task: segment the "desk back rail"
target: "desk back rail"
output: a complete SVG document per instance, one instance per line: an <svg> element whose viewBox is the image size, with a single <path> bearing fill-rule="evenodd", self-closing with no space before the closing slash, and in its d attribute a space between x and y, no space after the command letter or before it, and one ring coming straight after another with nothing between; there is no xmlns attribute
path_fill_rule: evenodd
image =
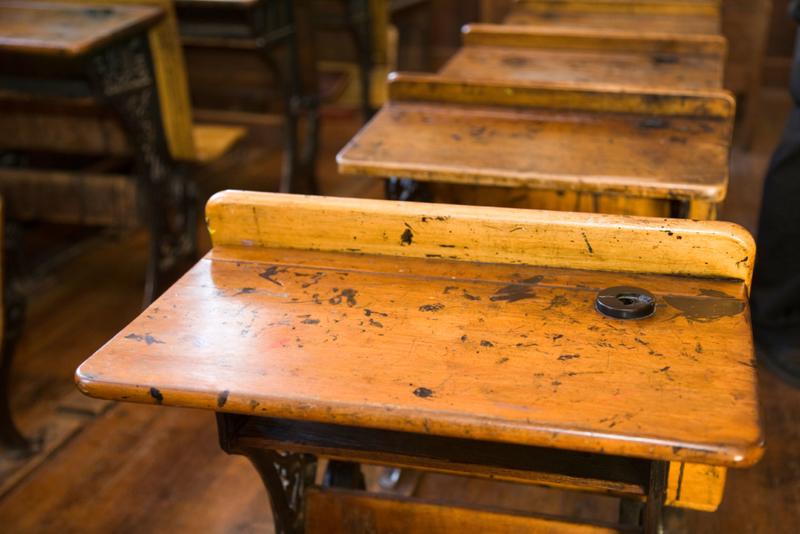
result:
<svg viewBox="0 0 800 534"><path fill-rule="evenodd" d="M447 248L448 258L454 260L709 278L743 280L749 289L755 253L755 243L749 233L738 225L722 222L709 223L696 221L463 206L374 201L263 194L240 191L228 191L214 195L207 205L206 218L214 246L246 246L328 251L345 251L357 248L357 253L421 258L442 256L443 246L458 242L458 247ZM632 250L648 251L645 255L631 254ZM618 239L608 239L611 232L618 234ZM341 221L351 221L347 227L342 227Z"/></svg>
<svg viewBox="0 0 800 534"><path fill-rule="evenodd" d="M727 41L722 35L706 35L655 33L632 30L605 30L582 28L534 27L522 25L508 25L473 23L462 26L462 42L464 46L496 46L522 48L625 52L709 55L718 57L724 62L727 52Z"/></svg>

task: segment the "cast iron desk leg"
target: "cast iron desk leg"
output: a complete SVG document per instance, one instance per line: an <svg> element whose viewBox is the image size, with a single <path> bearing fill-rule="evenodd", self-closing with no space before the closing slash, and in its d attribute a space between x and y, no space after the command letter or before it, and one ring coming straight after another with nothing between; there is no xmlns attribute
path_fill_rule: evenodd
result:
<svg viewBox="0 0 800 534"><path fill-rule="evenodd" d="M250 23L256 36L256 43L258 50L268 67L278 79L284 101L286 120L284 139L284 154L281 177L280 192L289 193L317 194L315 167L319 126L319 100L315 90L311 95L305 92L300 71L299 42L299 26L307 27L311 24L297 18L308 16L305 7L289 0L268 0L258 4L251 14ZM288 65L286 71L282 69L274 56L275 48L285 42L288 52ZM306 115L306 125L304 139L301 146L298 141L300 119L305 109Z"/></svg>
<svg viewBox="0 0 800 534"><path fill-rule="evenodd" d="M195 210L196 190L190 180L187 165L174 162L170 155L163 127L157 87L147 35L137 35L121 43L115 44L87 59L87 70L98 98L114 110L121 120L136 157L139 179L138 189L145 202L144 211L150 233L150 254L148 262L144 306L149 305L158 294L160 274L174 266L180 259L193 254L195 221L191 218Z"/></svg>
<svg viewBox="0 0 800 534"><path fill-rule="evenodd" d="M259 474L267 489L273 514L276 534L302 534L305 530L305 489L313 484L316 472L316 457L310 454L294 453L240 446L235 439L235 433L246 417L229 414L216 413L221 447L226 453L245 456L252 464Z"/></svg>
<svg viewBox="0 0 800 534"><path fill-rule="evenodd" d="M22 435L15 425L10 411L9 384L11 365L16 343L20 336L24 320L24 313L25 303L23 298L6 283L3 289L3 306L4 320L2 336L2 343L0 347L0 443L10 449L23 450L30 449L32 444Z"/></svg>

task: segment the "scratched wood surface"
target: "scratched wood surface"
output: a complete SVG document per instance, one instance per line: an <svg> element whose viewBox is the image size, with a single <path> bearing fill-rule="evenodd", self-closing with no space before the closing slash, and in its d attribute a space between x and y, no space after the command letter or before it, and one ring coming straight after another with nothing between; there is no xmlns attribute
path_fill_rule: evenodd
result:
<svg viewBox="0 0 800 534"><path fill-rule="evenodd" d="M349 252L419 258L440 258L475 262L532 265L605 271L744 280L749 287L754 262L755 244L751 235L739 225L718 222L712 223L686 220L641 218L479 207L256 193L244 191L226 191L213 196L207 204L206 219L213 246L239 246ZM647 253L631 254L632 246ZM349 221L344 229L340 221Z"/></svg>
<svg viewBox="0 0 800 534"><path fill-rule="evenodd" d="M539 81L585 83L622 83L635 86L698 89L722 88L726 43L722 36L670 36L632 32L619 35L609 31L558 30L521 26L474 24L461 28L464 45L439 71L440 75L451 77L516 81Z"/></svg>
<svg viewBox="0 0 800 534"><path fill-rule="evenodd" d="M412 178L417 180L477 185L622 194L631 197L694 200L721 202L727 193L729 140L732 127L733 102L727 92L651 93L626 89L621 86L597 86L581 87L520 82L512 84L430 76L397 75L390 83L391 99L336 157L341 174Z"/></svg>
<svg viewBox="0 0 800 534"><path fill-rule="evenodd" d="M165 16L165 11L157 7L141 6L118 6L108 5L91 9L78 5L59 5L39 2L1 1L0 6L0 51L7 51L75 57L98 49L111 42L139 32L152 26Z"/></svg>
<svg viewBox="0 0 800 534"><path fill-rule="evenodd" d="M589 1L577 2L532 0L517 3L503 20L507 24L521 24L550 27L610 29L630 30L632 28L645 28L649 31L660 33L705 34L719 34L721 30L719 3L711 2L640 2L627 0L618 2L593 2Z"/></svg>
<svg viewBox="0 0 800 534"><path fill-rule="evenodd" d="M760 459L762 447L745 282L416 258L219 245L149 309L78 369L75 377L82 392L101 398L180 406L607 453L723 465L749 465ZM658 296L659 309L652 318L629 322L607 319L592 308L598 289L626 284L647 288ZM427 223L408 219L408 231L397 235L395 249L414 248L413 228ZM449 221L432 221L444 255L459 244L445 240ZM517 233L556 237L532 218ZM629 229L604 227L606 242L624 238ZM312 225L303 246L315 249ZM485 210L487 224L504 210ZM365 202L387 210L391 202ZM594 256L590 238L581 243ZM627 226L650 223L630 218ZM669 244L681 240L663 233ZM568 227L570 214L559 214Z"/></svg>

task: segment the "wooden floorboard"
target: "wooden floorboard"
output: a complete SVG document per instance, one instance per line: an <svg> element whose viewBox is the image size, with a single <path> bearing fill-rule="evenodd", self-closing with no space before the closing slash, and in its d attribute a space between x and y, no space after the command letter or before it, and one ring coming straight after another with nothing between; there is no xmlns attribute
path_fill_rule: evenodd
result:
<svg viewBox="0 0 800 534"><path fill-rule="evenodd" d="M0 533L131 533L135 532L206 533L273 533L268 498L255 471L244 458L226 456L219 448L212 414L164 407L117 404L99 415L83 414L80 431L0 500ZM144 282L147 235L139 231L100 241L102 245L89 248L29 288L29 307L25 331L18 348L13 371L12 407L22 429L27 432L49 417L77 417L58 411L58 400L74 390L72 375L74 368L138 314ZM762 462L750 469L729 470L725 497L718 513L672 510L667 517L668 533L793 533L800 522L800 419L800 394L765 372L760 377L768 449ZM604 521L614 520L618 501L611 497L554 491L538 487L426 473L420 481L414 496L443 498L453 504L478 503L529 512L551 513ZM731 183L723 217L755 231L763 174L772 150L781 132L790 101L786 92L767 92L751 152L733 151ZM275 190L280 176L280 130L273 126L255 127L237 150L197 173L205 197L222 188ZM326 110L323 119L318 170L321 193L345 196L381 197L382 183L338 176L334 156L359 128L359 118L351 113ZM200 252L211 246L200 221Z"/></svg>

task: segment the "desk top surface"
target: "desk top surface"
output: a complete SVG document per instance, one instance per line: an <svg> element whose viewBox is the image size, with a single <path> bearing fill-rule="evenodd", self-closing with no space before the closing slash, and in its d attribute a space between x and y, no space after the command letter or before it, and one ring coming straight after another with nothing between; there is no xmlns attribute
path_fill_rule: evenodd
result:
<svg viewBox="0 0 800 534"><path fill-rule="evenodd" d="M473 45L463 47L438 71L443 76L515 81L543 81L548 82L625 84L643 87L663 87L693 89L710 89L722 87L724 59L720 56L693 54L655 53L640 51L601 51L566 49Z"/></svg>
<svg viewBox="0 0 800 534"><path fill-rule="evenodd" d="M535 445L614 454L732 466L750 465L759 459L763 449L746 291L744 282L418 258L218 245L170 290L77 370L76 379L83 392L95 397ZM642 287L657 295L658 309L652 317L634 321L610 319L593 309L598 290L626 284ZM408 246L425 236L426 219L406 222ZM443 258L469 242L438 245ZM595 257L614 242L593 248L585 234L588 257ZM676 239L664 229L646 239Z"/></svg>
<svg viewBox="0 0 800 534"><path fill-rule="evenodd" d="M0 1L0 51L42 55L76 57L98 49L114 41L139 32L152 26L165 16L163 7L139 5L86 5L38 2Z"/></svg>
<svg viewBox="0 0 800 534"><path fill-rule="evenodd" d="M728 179L728 144L720 140L729 126L725 121L691 117L650 117L641 115L535 109L519 109L422 102L388 102L337 156L340 173L383 177L398 177L429 181L589 192L616 193L639 197L720 201L725 197Z"/></svg>

